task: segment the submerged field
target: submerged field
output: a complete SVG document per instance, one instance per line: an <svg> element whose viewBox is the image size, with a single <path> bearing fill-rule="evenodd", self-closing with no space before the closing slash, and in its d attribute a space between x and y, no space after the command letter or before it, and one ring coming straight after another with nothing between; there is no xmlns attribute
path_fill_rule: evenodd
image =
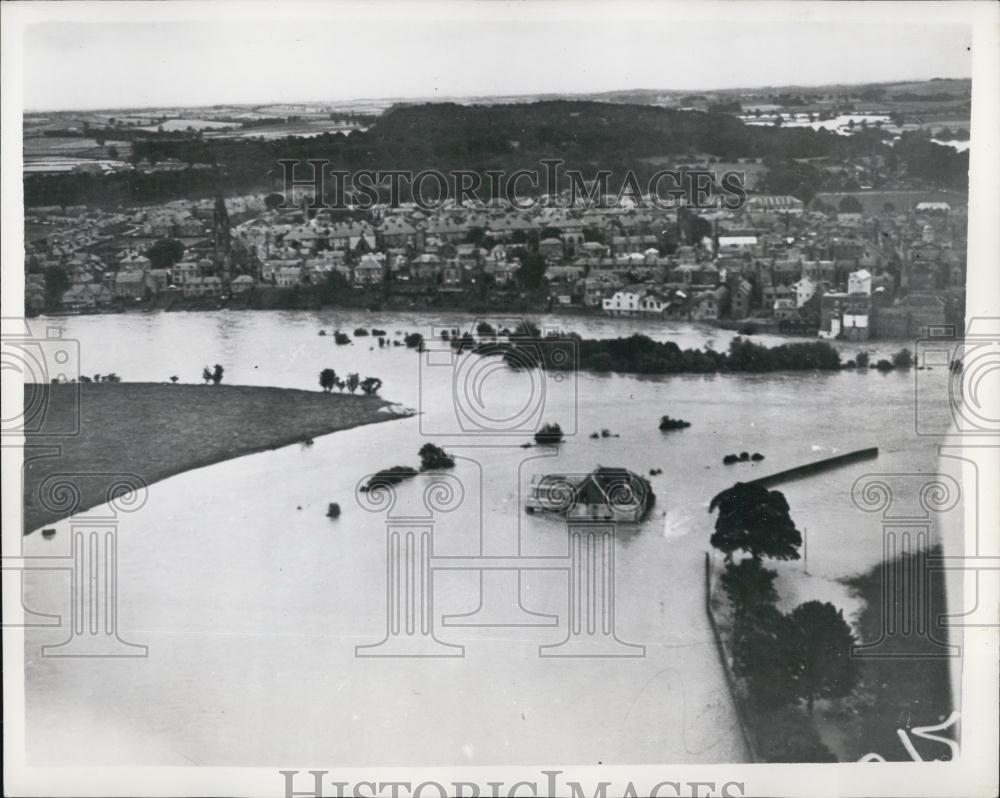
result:
<svg viewBox="0 0 1000 798"><path fill-rule="evenodd" d="M380 398L267 387L146 383L85 383L24 386L29 430L34 420L40 429L27 435L28 448L24 470L24 531L28 531L107 501L110 487L137 479L147 485L181 472L253 452L271 449L341 430L394 418L393 413L381 412L389 403ZM55 487L56 481L72 484L68 492Z"/></svg>

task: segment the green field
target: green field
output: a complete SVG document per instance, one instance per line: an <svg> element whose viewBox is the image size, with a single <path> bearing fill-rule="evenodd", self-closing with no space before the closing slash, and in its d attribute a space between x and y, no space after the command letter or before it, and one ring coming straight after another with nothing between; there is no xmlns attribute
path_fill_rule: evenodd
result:
<svg viewBox="0 0 1000 798"><path fill-rule="evenodd" d="M26 427L41 427L27 436L23 487L25 532L108 501L108 490L124 475L133 475L148 484L188 470L257 451L276 448L340 430L399 417L379 410L390 404L381 398L264 387L144 383L26 384L25 389ZM46 478L66 474L77 496L67 502L54 495L51 486L43 492ZM53 447L48 456L39 447ZM34 451L43 456L30 460Z"/></svg>

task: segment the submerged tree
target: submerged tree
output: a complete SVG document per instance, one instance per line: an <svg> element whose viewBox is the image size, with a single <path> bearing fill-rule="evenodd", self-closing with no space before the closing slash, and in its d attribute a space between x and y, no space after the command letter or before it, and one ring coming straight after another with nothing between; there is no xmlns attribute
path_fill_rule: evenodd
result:
<svg viewBox="0 0 1000 798"><path fill-rule="evenodd" d="M773 606L778 596L773 584L778 572L763 567L759 559L747 558L736 564L728 562L720 580L738 615L756 615L764 607Z"/></svg>
<svg viewBox="0 0 1000 798"><path fill-rule="evenodd" d="M836 698L848 695L857 683L860 673L858 660L852 656L852 649L856 642L855 636L843 616L843 612L829 603L813 600L800 605L788 616L794 633L796 642L795 659L797 692L799 696L806 699L809 713L813 712L813 706L815 698Z"/></svg>
<svg viewBox="0 0 1000 798"><path fill-rule="evenodd" d="M558 423L545 423L534 435L535 442L539 444L560 444L563 440L563 434L561 428Z"/></svg>
<svg viewBox="0 0 1000 798"><path fill-rule="evenodd" d="M441 448L431 443L427 443L419 449L419 454L421 461L420 471L448 469L453 468L455 464L454 458L448 454Z"/></svg>
<svg viewBox="0 0 1000 798"><path fill-rule="evenodd" d="M789 506L783 494L754 484L738 483L714 499L710 507L710 511L718 507L719 513L715 526L715 531L710 539L711 545L723 552L730 561L734 552L742 550L755 559L765 556L781 560L799 560L798 550L802 543L802 536L789 514Z"/></svg>

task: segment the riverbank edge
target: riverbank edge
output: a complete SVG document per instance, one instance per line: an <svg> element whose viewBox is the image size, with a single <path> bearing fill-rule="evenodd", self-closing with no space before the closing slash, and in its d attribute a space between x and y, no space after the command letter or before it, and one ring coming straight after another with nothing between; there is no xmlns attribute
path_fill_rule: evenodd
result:
<svg viewBox="0 0 1000 798"><path fill-rule="evenodd" d="M761 762L754 737L750 730L745 703L731 664L731 656L717 621L713 604L713 566L710 552L705 551L705 602L706 612L718 655L736 712L738 723L745 746L751 757L751 762L755 764Z"/></svg>
<svg viewBox="0 0 1000 798"><path fill-rule="evenodd" d="M275 450L316 438L359 427L396 420L411 418L418 413L411 408L389 413L385 408L397 407L396 403L379 397L363 397L351 397L359 401L378 404L370 417L353 423L334 422L314 428L309 427L252 445L234 448L141 475L132 474L140 478L142 488L184 473L253 454ZM91 510L109 501L106 492L90 491L90 497L84 497L82 490L79 505L66 512L35 513L29 524L30 513L25 501L30 492L39 490L43 482L52 473L42 473L36 480L29 480L28 469L23 468L22 501L22 532L25 536L42 527ZM235 390L256 395L263 393L279 392L285 395L293 394L322 395L298 389L269 386L228 385L224 386L194 386L208 390ZM30 433L24 437L26 442L36 446L58 445L58 438L39 433ZM114 386L115 390L132 386L159 386L171 391L175 386L165 383L120 383ZM119 476L130 475L124 470Z"/></svg>
<svg viewBox="0 0 1000 798"><path fill-rule="evenodd" d="M787 706L768 711L758 711L753 705L741 681L734 673L729 616L730 604L719 579L722 569L715 567L711 552L705 551L705 574L706 608L715 638L718 652L732 695L742 733L754 763L817 763L827 760L797 759L780 755L789 745L804 737L822 746L820 735L813 719L797 706Z"/></svg>

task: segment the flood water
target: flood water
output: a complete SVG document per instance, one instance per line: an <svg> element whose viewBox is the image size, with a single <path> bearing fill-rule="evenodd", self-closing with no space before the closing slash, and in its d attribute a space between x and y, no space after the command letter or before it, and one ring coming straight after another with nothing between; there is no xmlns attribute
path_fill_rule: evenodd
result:
<svg viewBox="0 0 1000 798"><path fill-rule="evenodd" d="M149 649L144 659L80 659L40 656L39 647L67 637L63 629L29 629L26 650L27 752L31 763L257 765L307 762L412 765L687 763L747 760L705 612L704 557L714 521L707 508L712 495L733 483L852 450L878 445L880 458L782 486L798 527L806 532L808 560L780 565L779 591L786 606L816 597L837 602L849 617L857 608L839 579L862 572L881 560L881 520L851 503L851 485L866 472L934 472L937 440L914 435L914 371L646 377L583 374L548 377L494 367L494 361L469 355L456 359L432 338L431 325L468 327L473 317L324 311L126 314L42 320L80 342L82 374L117 372L126 381L199 381L203 365L223 364L227 383L315 389L323 367L381 377L383 396L422 414L325 436L310 447L296 445L192 471L151 486L144 507L121 517L118 529L119 634ZM562 521L523 512L524 488L534 472L587 472L599 464L663 473L650 477L657 503L643 524L617 530L614 543L615 633L620 641L646 647L634 657L539 657L539 648L567 638L570 586L567 570L508 572L437 568L449 557L567 557L567 531ZM433 514L433 628L443 649L463 656L358 658L354 649L387 636L386 514L359 507L355 488L364 476L389 465L419 465L417 450L430 439L456 456L457 508ZM640 332L681 345L724 349L735 334L697 325L654 321L540 317L537 322L594 337ZM38 612L67 613L67 573L55 571L25 575L25 605ZM371 337L337 347L332 330L381 327L396 341L404 331L422 331L432 348L423 355L401 346L380 349ZM541 420L560 423L568 439L559 447L521 448L531 433L501 434L540 407ZM398 487L394 517L426 514L424 489L438 477L425 474ZM25 554L60 556L69 552L71 518L48 540L36 532L24 539ZM690 429L662 434L656 426L663 413L691 421ZM762 463L722 466L725 453L762 452ZM876 360L902 345L874 342L866 346ZM324 517L332 500L344 509L339 520ZM919 374L943 385L945 368ZM768 346L788 340L757 335ZM602 428L613 437L591 439Z"/></svg>

